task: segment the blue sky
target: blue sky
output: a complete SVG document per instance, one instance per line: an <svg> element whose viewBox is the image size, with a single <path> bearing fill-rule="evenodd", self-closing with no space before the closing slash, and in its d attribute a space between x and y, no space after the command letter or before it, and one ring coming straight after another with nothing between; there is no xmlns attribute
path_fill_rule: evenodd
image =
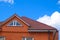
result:
<svg viewBox="0 0 60 40"><path fill-rule="evenodd" d="M60 8L59 7L60 5L56 3L59 1L57 0L12 0L15 2L12 4L7 2L1 1L0 2L0 21L2 21L6 19L15 13L19 15L20 16L25 16L34 20L38 19L40 17L44 16L45 14L51 16L51 14L55 11L59 11L60 13Z"/></svg>

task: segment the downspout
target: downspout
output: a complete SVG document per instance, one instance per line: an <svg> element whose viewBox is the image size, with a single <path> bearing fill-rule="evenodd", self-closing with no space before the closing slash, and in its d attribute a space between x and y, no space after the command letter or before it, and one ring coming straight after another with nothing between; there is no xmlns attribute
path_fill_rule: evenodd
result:
<svg viewBox="0 0 60 40"><path fill-rule="evenodd" d="M56 29L53 33L53 40L55 40L56 33Z"/></svg>
<svg viewBox="0 0 60 40"><path fill-rule="evenodd" d="M48 31L48 40L50 40L50 31Z"/></svg>

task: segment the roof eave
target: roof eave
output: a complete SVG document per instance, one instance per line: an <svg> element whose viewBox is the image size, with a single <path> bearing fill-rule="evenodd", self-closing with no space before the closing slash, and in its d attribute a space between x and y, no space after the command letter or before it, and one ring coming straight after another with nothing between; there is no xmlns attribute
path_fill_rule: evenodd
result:
<svg viewBox="0 0 60 40"><path fill-rule="evenodd" d="M46 29L44 30L40 29L42 30L28 30L28 32L50 32L48 31L53 32L55 31L58 32L57 30L50 30Z"/></svg>

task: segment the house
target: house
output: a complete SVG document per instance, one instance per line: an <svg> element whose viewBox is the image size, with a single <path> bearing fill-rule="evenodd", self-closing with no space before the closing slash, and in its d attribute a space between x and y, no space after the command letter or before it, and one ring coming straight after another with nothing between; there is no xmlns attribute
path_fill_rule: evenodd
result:
<svg viewBox="0 0 60 40"><path fill-rule="evenodd" d="M20 17L15 14L6 20L2 22L0 22L0 40L58 40L58 30L57 29L42 23L36 21L28 18L26 17L22 17L24 16Z"/></svg>

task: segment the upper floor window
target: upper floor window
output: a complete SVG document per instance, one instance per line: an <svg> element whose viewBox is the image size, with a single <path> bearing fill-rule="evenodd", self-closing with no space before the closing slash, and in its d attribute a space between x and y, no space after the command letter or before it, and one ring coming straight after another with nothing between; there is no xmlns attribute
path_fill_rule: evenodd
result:
<svg viewBox="0 0 60 40"><path fill-rule="evenodd" d="M5 40L5 38L4 37L0 37L0 40Z"/></svg>
<svg viewBox="0 0 60 40"><path fill-rule="evenodd" d="M18 21L14 20L8 24L10 25L8 26L22 26Z"/></svg>
<svg viewBox="0 0 60 40"><path fill-rule="evenodd" d="M25 38L27 37L23 37L22 40L34 40L34 38L29 37Z"/></svg>

